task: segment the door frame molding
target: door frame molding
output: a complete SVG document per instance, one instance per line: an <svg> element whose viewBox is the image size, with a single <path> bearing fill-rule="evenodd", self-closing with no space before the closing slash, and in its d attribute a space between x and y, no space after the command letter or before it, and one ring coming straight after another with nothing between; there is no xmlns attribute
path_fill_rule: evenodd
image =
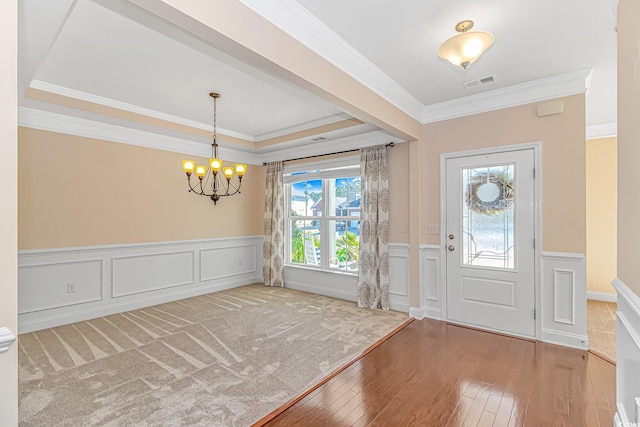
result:
<svg viewBox="0 0 640 427"><path fill-rule="evenodd" d="M535 240L534 259L534 299L536 315L534 323L534 339L542 340L542 141L492 147L462 151L442 153L440 159L440 279L442 286L442 320L451 323L460 323L449 319L447 307L446 228L446 190L447 160L457 158L516 151L533 150L535 174L534 185L534 236ZM482 329L504 334L506 332L483 327ZM523 338L532 339L528 335ZM473 324L466 326L478 327ZM509 334L516 336L518 334Z"/></svg>

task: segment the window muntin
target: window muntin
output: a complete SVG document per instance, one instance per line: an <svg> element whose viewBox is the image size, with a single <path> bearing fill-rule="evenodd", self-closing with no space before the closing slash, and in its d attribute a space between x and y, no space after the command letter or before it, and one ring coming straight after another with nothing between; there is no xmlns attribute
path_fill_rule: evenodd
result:
<svg viewBox="0 0 640 427"><path fill-rule="evenodd" d="M285 175L286 192L290 205L287 218L287 239L288 265L301 265L319 269L357 273L358 267L360 229L360 184L359 167L351 167Z"/></svg>

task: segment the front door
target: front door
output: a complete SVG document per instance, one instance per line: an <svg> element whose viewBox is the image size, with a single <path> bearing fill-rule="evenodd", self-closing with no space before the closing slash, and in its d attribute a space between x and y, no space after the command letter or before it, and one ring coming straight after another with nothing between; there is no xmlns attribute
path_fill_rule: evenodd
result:
<svg viewBox="0 0 640 427"><path fill-rule="evenodd" d="M447 318L451 321L528 337L535 336L534 308L535 304L535 227L534 149L451 158L446 160L446 210L445 221Z"/></svg>

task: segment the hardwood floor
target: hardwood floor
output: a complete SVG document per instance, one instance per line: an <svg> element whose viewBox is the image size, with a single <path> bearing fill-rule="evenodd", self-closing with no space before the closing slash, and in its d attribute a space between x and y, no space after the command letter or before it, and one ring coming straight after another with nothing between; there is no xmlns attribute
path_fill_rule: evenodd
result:
<svg viewBox="0 0 640 427"><path fill-rule="evenodd" d="M616 316L617 304L610 302L587 300L587 328L588 332L590 349L614 362L616 358Z"/></svg>
<svg viewBox="0 0 640 427"><path fill-rule="evenodd" d="M506 337L426 319L415 321L365 356L271 421L267 426L534 426L542 425L587 426L611 426L615 409L615 366L589 353L548 344Z"/></svg>

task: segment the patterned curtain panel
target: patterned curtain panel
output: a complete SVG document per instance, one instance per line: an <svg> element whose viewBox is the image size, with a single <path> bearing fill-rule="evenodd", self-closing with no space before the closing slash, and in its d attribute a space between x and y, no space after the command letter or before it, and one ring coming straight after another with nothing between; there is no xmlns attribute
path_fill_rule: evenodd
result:
<svg viewBox="0 0 640 427"><path fill-rule="evenodd" d="M389 269L388 246L389 224L389 180L387 153L387 147L383 145L365 148L361 150L361 226L358 289L358 307L364 307L389 309Z"/></svg>
<svg viewBox="0 0 640 427"><path fill-rule="evenodd" d="M263 267L263 279L266 286L284 287L284 196L283 185L282 162L272 162L267 164L265 198L264 221Z"/></svg>

